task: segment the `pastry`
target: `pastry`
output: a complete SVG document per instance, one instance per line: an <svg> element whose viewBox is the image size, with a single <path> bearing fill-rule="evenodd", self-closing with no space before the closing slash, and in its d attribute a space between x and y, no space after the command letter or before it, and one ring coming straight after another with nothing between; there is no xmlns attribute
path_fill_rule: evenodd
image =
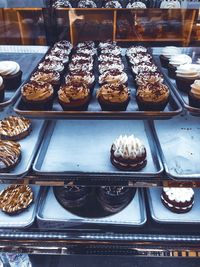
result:
<svg viewBox="0 0 200 267"><path fill-rule="evenodd" d="M136 190L136 188L123 187L117 186L109 187L111 186L105 186L101 187L98 187L96 191L98 201L104 210L107 211L111 213L116 213L120 211L128 205L133 198L135 194Z"/></svg>
<svg viewBox="0 0 200 267"><path fill-rule="evenodd" d="M88 199L88 197L91 192L91 191L90 187L81 186L73 185L67 185L63 187L55 187L53 188L55 196L58 202L66 209L73 209L80 208L85 205Z"/></svg>
<svg viewBox="0 0 200 267"><path fill-rule="evenodd" d="M27 109L34 110L51 110L52 108L53 103L54 91L52 86L50 83L38 82L34 81L30 81L22 86L21 90L22 100L24 105Z"/></svg>
<svg viewBox="0 0 200 267"><path fill-rule="evenodd" d="M122 8L122 6L120 2L119 1L111 0L109 1L104 4L105 9L106 8Z"/></svg>
<svg viewBox="0 0 200 267"><path fill-rule="evenodd" d="M78 71L77 72L73 72L73 74L70 74L66 75L65 79L65 83L68 84L68 83L81 82L87 84L91 91L94 89L95 81L95 77L93 73L92 72L88 72Z"/></svg>
<svg viewBox="0 0 200 267"><path fill-rule="evenodd" d="M176 75L176 84L178 89L184 92L188 93L190 90L191 86L194 82L195 80L200 79L200 65L198 64L185 64L178 67L177 66Z"/></svg>
<svg viewBox="0 0 200 267"><path fill-rule="evenodd" d="M59 59L55 57L54 59L47 59L42 62L38 65L38 70L41 71L56 71L62 74L64 70L64 65L62 61L62 60Z"/></svg>
<svg viewBox="0 0 200 267"><path fill-rule="evenodd" d="M21 158L21 148L19 143L12 141L4 140L0 140L0 172L3 172L8 171L14 168L19 162Z"/></svg>
<svg viewBox="0 0 200 267"><path fill-rule="evenodd" d="M77 7L80 8L97 8L97 7L96 3L92 0L80 0L78 3Z"/></svg>
<svg viewBox="0 0 200 267"><path fill-rule="evenodd" d="M100 42L98 46L99 49L108 48L106 47L112 46L116 46L116 42L110 41L103 41L105 42Z"/></svg>
<svg viewBox="0 0 200 267"><path fill-rule="evenodd" d="M58 101L64 110L87 110L88 105L90 100L90 90L87 84L85 84L81 82L74 82L74 83L63 85L58 92Z"/></svg>
<svg viewBox="0 0 200 267"><path fill-rule="evenodd" d="M161 2L160 7L161 8L166 9L170 9L174 8L176 9L181 8L181 5L179 1L177 0L172 0L174 1L169 0L165 0Z"/></svg>
<svg viewBox="0 0 200 267"><path fill-rule="evenodd" d="M190 90L188 95L189 99L189 105L197 108L200 108L200 80L195 80L193 84L191 86L191 90Z"/></svg>
<svg viewBox="0 0 200 267"><path fill-rule="evenodd" d="M159 111L164 110L164 109L168 103L170 94L169 88L165 85L161 83L157 82L155 83L150 83L142 85L139 86L137 91L136 94L136 98L139 109L139 110L146 111Z"/></svg>
<svg viewBox="0 0 200 267"><path fill-rule="evenodd" d="M60 61L58 60L62 61L63 65L66 67L69 61L69 56L68 51L60 49L53 49L49 52L50 53L46 55L45 60L56 60Z"/></svg>
<svg viewBox="0 0 200 267"><path fill-rule="evenodd" d="M18 63L14 61L0 61L0 75L2 76L4 83L5 90L9 89L10 90L17 89L20 85L21 84L22 72Z"/></svg>
<svg viewBox="0 0 200 267"><path fill-rule="evenodd" d="M133 56L139 54L145 55L147 52L147 48L146 48L143 46L132 46L128 48L126 52L126 55L128 58Z"/></svg>
<svg viewBox="0 0 200 267"><path fill-rule="evenodd" d="M130 100L130 93L128 87L125 85L123 84L114 83L110 84L103 84L99 90L97 90L97 98L102 110L107 111L125 111Z"/></svg>
<svg viewBox="0 0 200 267"><path fill-rule="evenodd" d="M113 83L126 84L128 79L128 78L127 74L123 71L121 71L117 69L113 69L106 71L102 74L99 77L99 84L109 83Z"/></svg>
<svg viewBox="0 0 200 267"><path fill-rule="evenodd" d="M129 56L129 62L131 66L135 66L136 64L136 66L142 63L148 63L148 64L152 62L152 56L150 54L146 53L145 54L143 53L137 53L139 54L134 54Z"/></svg>
<svg viewBox="0 0 200 267"><path fill-rule="evenodd" d="M91 72L93 69L93 63L89 62L81 63L75 63L71 62L69 65L69 70L71 73L76 72Z"/></svg>
<svg viewBox="0 0 200 267"><path fill-rule="evenodd" d="M192 188L175 188L164 187L162 190L161 196L161 200L164 206L171 211L177 213L185 213L191 210L194 203L194 192Z"/></svg>
<svg viewBox="0 0 200 267"><path fill-rule="evenodd" d="M121 55L121 51L120 47L116 46L109 46L111 47L103 48L101 50L101 54L106 54L110 55L119 56Z"/></svg>
<svg viewBox="0 0 200 267"><path fill-rule="evenodd" d="M69 41L65 40L61 40L61 41L56 42L51 50L51 51L53 50L57 51L55 50L64 50L66 54L68 51L68 55L70 54L73 47L71 43Z"/></svg>
<svg viewBox="0 0 200 267"><path fill-rule="evenodd" d="M173 46L167 46L163 48L161 52L160 59L160 60L162 67L167 68L168 66L170 57L173 56L181 54L181 49L177 47Z"/></svg>
<svg viewBox="0 0 200 267"><path fill-rule="evenodd" d="M79 48L86 48L87 47L93 49L95 48L95 42L93 41L87 41L83 42L79 42L76 47Z"/></svg>
<svg viewBox="0 0 200 267"><path fill-rule="evenodd" d="M170 57L168 67L168 76L171 78L175 79L176 75L176 71L178 66L186 64L191 64L192 62L192 58L189 56L185 54L179 54L181 55L177 55Z"/></svg>
<svg viewBox="0 0 200 267"><path fill-rule="evenodd" d="M150 62L142 62L138 64L131 67L132 73L134 78L136 78L136 77L139 73L146 72L158 72L158 68L157 67L154 63Z"/></svg>
<svg viewBox="0 0 200 267"><path fill-rule="evenodd" d="M72 8L72 7L71 3L67 0L56 0L52 5L53 8Z"/></svg>
<svg viewBox="0 0 200 267"><path fill-rule="evenodd" d="M127 4L126 8L134 8L139 9L142 8L140 9L147 8L145 4L144 3L140 1L138 1L131 3L131 2Z"/></svg>
<svg viewBox="0 0 200 267"><path fill-rule="evenodd" d="M123 71L124 69L124 63L123 65L122 61L112 61L114 62L108 61L103 61L105 62L101 62L98 66L100 74L101 74L112 69L118 69L119 71Z"/></svg>
<svg viewBox="0 0 200 267"><path fill-rule="evenodd" d="M0 103L4 101L5 92L5 88L3 80L3 79L0 75Z"/></svg>
<svg viewBox="0 0 200 267"><path fill-rule="evenodd" d="M0 139L5 140L10 140L15 141L20 140L26 137L31 131L31 124L30 120L23 117L11 116L8 117L0 121Z"/></svg>
<svg viewBox="0 0 200 267"><path fill-rule="evenodd" d="M137 138L133 135L128 136L124 135L125 136L121 136L114 141L111 147L111 156L110 154L111 163L117 168L121 170L134 171L140 170L146 166L147 162L147 156L146 149L143 143Z"/></svg>
<svg viewBox="0 0 200 267"><path fill-rule="evenodd" d="M135 81L137 85L137 86L141 86L149 83L162 83L164 80L163 75L159 72L143 72L139 73L136 77Z"/></svg>
<svg viewBox="0 0 200 267"><path fill-rule="evenodd" d="M9 215L14 215L19 213L25 210L30 206L34 199L34 196L31 187L27 185L11 185L1 191L0 196L0 209L4 212Z"/></svg>

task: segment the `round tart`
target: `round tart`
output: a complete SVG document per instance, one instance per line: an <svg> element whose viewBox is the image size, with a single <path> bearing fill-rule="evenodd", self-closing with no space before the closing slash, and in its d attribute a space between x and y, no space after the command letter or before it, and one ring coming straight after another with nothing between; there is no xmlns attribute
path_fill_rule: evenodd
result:
<svg viewBox="0 0 200 267"><path fill-rule="evenodd" d="M121 136L115 140L111 147L110 155L111 163L117 168L121 170L123 170L134 171L139 170L145 167L147 163L147 161L146 157L147 157L146 149L143 143L137 138L133 135L129 136L124 135L126 136Z"/></svg>
<svg viewBox="0 0 200 267"><path fill-rule="evenodd" d="M14 215L23 211L29 207L33 201L34 197L32 190L28 185L10 185L10 186L3 190L0 194L0 208L1 210L9 215Z"/></svg>
<svg viewBox="0 0 200 267"><path fill-rule="evenodd" d="M6 140L10 140L14 141L23 139L24 138L30 133L31 129L31 121L23 117L11 116L8 117L0 121L0 139Z"/></svg>
<svg viewBox="0 0 200 267"><path fill-rule="evenodd" d="M21 148L19 143L13 141L1 140L0 141L0 172L2 172L10 170L14 168L19 162L21 158Z"/></svg>
<svg viewBox="0 0 200 267"><path fill-rule="evenodd" d="M174 188L164 187L162 190L161 196L161 200L164 206L167 208L171 211L177 213L185 213L191 210L194 203L194 192L192 188Z"/></svg>

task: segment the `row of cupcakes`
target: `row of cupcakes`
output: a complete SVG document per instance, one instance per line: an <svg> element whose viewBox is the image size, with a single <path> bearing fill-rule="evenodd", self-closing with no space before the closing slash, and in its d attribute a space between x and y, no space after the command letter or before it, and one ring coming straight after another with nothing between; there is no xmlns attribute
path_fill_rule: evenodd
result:
<svg viewBox="0 0 200 267"><path fill-rule="evenodd" d="M136 98L139 110L150 111L159 111L164 110L169 101L170 93L169 89L163 82L164 80L162 75L153 61L152 57L146 48L142 46L133 46L128 48L126 54L129 63L131 68L132 73L137 89L136 94Z"/></svg>
<svg viewBox="0 0 200 267"><path fill-rule="evenodd" d="M191 57L188 55L181 52L183 51L179 48L174 46L167 46L162 49L160 57L161 66L167 69L168 69L168 76L171 78L176 80L176 83L178 90L182 91L188 94L189 102L190 105L195 107L200 108L200 60L196 60L196 62L191 62L193 61Z"/></svg>

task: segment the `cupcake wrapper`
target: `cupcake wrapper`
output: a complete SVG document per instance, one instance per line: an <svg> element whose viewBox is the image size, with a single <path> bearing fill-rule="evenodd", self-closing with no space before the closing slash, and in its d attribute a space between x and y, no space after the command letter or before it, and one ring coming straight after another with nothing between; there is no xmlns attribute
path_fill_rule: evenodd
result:
<svg viewBox="0 0 200 267"><path fill-rule="evenodd" d="M63 102L58 99L58 103L59 102L61 106L64 111L86 111L88 108L89 103L90 99L89 97L89 100L85 103L78 106L69 105Z"/></svg>
<svg viewBox="0 0 200 267"><path fill-rule="evenodd" d="M128 108L127 107L130 100L129 98L126 102L120 103L106 103L101 100L101 98L98 98L98 101L101 107L102 111L124 111Z"/></svg>
<svg viewBox="0 0 200 267"><path fill-rule="evenodd" d="M33 103L33 101L29 102L28 102L23 99L22 99L24 107L22 108L29 110L52 110L53 104L53 96L52 98L47 100L48 101L38 102Z"/></svg>
<svg viewBox="0 0 200 267"><path fill-rule="evenodd" d="M3 87L0 91L0 102L1 104L4 100L5 95L5 91Z"/></svg>
<svg viewBox="0 0 200 267"><path fill-rule="evenodd" d="M189 105L196 108L200 108L200 99L195 98L189 91L188 97L189 99Z"/></svg>
<svg viewBox="0 0 200 267"><path fill-rule="evenodd" d="M176 78L176 83L178 90L188 93L189 93L189 92L191 88L191 86L195 79L191 80L193 79L184 79L177 77Z"/></svg>
<svg viewBox="0 0 200 267"><path fill-rule="evenodd" d="M139 110L142 111L160 111L164 110L168 103L168 99L165 99L167 100L161 103L146 103L139 101L141 100L136 97Z"/></svg>
<svg viewBox="0 0 200 267"><path fill-rule="evenodd" d="M160 57L161 66L164 68L168 68L169 60L162 55L160 55L159 59Z"/></svg>
<svg viewBox="0 0 200 267"><path fill-rule="evenodd" d="M6 76L3 77L4 84L6 91L7 89L9 90L13 90L17 89L21 84L22 72L21 69L19 72L14 75Z"/></svg>
<svg viewBox="0 0 200 267"><path fill-rule="evenodd" d="M168 76L173 79L177 78L176 77L176 68L168 66Z"/></svg>

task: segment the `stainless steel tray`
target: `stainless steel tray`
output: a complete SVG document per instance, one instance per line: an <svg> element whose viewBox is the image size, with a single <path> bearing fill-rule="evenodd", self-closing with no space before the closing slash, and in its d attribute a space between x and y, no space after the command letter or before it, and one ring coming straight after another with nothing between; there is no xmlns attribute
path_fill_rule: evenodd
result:
<svg viewBox="0 0 200 267"><path fill-rule="evenodd" d="M16 113L32 118L45 118L50 119L55 118L59 119L63 118L67 119L74 118L102 118L106 119L115 118L133 119L134 118L138 119L147 118L168 119L181 113L182 112L182 108L179 102L173 92L171 92L169 103L164 111L139 111L137 103L135 97L135 87L131 73L125 58L125 56L123 56L123 60L125 66L125 70L127 73L129 78L128 82L131 93L131 100L129 104L126 111L102 111L100 106L96 98L96 92L99 87L98 80L97 61L95 64L96 74L95 72L96 79L96 83L94 91L87 111L63 111L60 105L55 98L52 111L34 111L25 109L21 100L21 95L16 103L14 109ZM125 49L123 49L122 52L123 55L125 54ZM166 80L166 84L170 87L170 86Z"/></svg>
<svg viewBox="0 0 200 267"><path fill-rule="evenodd" d="M196 108L189 105L188 94L177 89L176 83L175 79L170 78L168 75L168 71L166 68L162 68L160 63L159 56L160 55L154 55L154 59L157 65L159 66L163 73L165 78L168 82L170 84L170 88L172 89L179 100L183 107L191 113L191 115L200 116L200 108ZM187 54L192 57L192 61L195 62L196 62L197 58L200 58L200 48L196 47L194 48L183 48L182 51L183 53Z"/></svg>
<svg viewBox="0 0 200 267"><path fill-rule="evenodd" d="M46 52L48 48L43 46L41 50L40 47L36 47L33 51L32 47L28 48L30 47L21 48L21 46L7 46L9 47L0 46L0 60L12 60L17 62L20 66L23 73L22 74L22 84L27 80L35 68L35 66L39 63ZM0 104L0 109L1 109L15 102L20 95L20 86L18 89L14 90L5 90L5 97L4 101Z"/></svg>
<svg viewBox="0 0 200 267"><path fill-rule="evenodd" d="M200 193L199 189L194 189L195 194L194 197L195 200L192 208L189 212L181 214L179 214L172 212L165 207L162 203L160 197L162 189L160 188L148 188L147 190L150 209L152 219L158 223L162 223L183 224L199 224L200 222L199 210L200 202Z"/></svg>
<svg viewBox="0 0 200 267"><path fill-rule="evenodd" d="M111 224L123 226L125 227L130 226L142 226L146 221L146 210L144 200L143 192L141 189L137 189L136 193L132 201L120 212L113 215L108 216L104 218L84 218L73 214L67 210L62 207L58 202L55 197L52 187L50 188L46 188L45 192L41 195L37 217L38 226L41 228L60 228L82 225L88 223L98 225L106 225Z"/></svg>
<svg viewBox="0 0 200 267"><path fill-rule="evenodd" d="M161 122L155 120L152 124L152 128L164 166L166 174L171 178L177 180L200 180L200 149L199 151L200 144L200 121L198 117L187 115L189 116L179 116L170 120Z"/></svg>
<svg viewBox="0 0 200 267"><path fill-rule="evenodd" d="M49 125L47 133L44 138L38 154L33 165L34 172L41 175L56 176L54 175L74 177L85 177L86 179L89 177L118 177L131 178L154 177L161 176L163 169L156 147L147 123L138 120L134 121L124 120L66 120L68 121L59 120ZM143 141L147 150L147 166L140 171L119 171L110 163L110 148L114 140L121 134L134 134Z"/></svg>
<svg viewBox="0 0 200 267"><path fill-rule="evenodd" d="M5 178L12 179L21 178L26 175L30 168L34 158L42 139L44 132L46 124L47 123L41 120L31 120L32 126L32 130L30 134L25 138L17 142L19 142L20 143L22 156L20 161L14 169L8 172L0 172L0 178L4 179ZM4 116L0 116L1 120ZM11 114L6 114L9 115Z"/></svg>
<svg viewBox="0 0 200 267"><path fill-rule="evenodd" d="M24 228L28 227L32 225L35 219L37 209L39 200L40 191L40 187L38 186L31 186L31 188L34 194L34 201L29 208L21 213L14 215L11 216L1 211L0 212L0 227L3 228ZM7 187L9 185L4 184L3 186L1 183L0 187L0 191Z"/></svg>

